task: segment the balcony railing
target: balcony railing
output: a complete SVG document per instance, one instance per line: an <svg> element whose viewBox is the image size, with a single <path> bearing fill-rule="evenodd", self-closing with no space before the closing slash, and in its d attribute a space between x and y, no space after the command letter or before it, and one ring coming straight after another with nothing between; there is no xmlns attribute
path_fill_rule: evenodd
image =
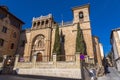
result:
<svg viewBox="0 0 120 80"><path fill-rule="evenodd" d="M48 62L49 61L49 57L51 56L48 55L43 55L39 56L36 56L36 62Z"/></svg>
<svg viewBox="0 0 120 80"><path fill-rule="evenodd" d="M65 22L59 23L59 26L63 26L72 25L73 23L73 21L69 21Z"/></svg>
<svg viewBox="0 0 120 80"><path fill-rule="evenodd" d="M57 55L57 61L75 61L75 55Z"/></svg>

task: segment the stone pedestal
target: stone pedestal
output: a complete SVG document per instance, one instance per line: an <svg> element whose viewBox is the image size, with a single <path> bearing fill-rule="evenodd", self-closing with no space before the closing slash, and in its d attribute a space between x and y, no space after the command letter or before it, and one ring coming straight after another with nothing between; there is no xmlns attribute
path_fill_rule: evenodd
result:
<svg viewBox="0 0 120 80"><path fill-rule="evenodd" d="M3 55L2 67L4 66L4 63L7 57L7 55Z"/></svg>
<svg viewBox="0 0 120 80"><path fill-rule="evenodd" d="M81 63L80 58L80 54L78 53L76 53L76 62L77 68L80 68Z"/></svg>
<svg viewBox="0 0 120 80"><path fill-rule="evenodd" d="M55 53L53 56L53 61L55 64L57 60L56 56L57 57Z"/></svg>
<svg viewBox="0 0 120 80"><path fill-rule="evenodd" d="M14 68L12 69L16 70L17 67L18 69L17 63L18 65L19 55L16 55L15 59Z"/></svg>
<svg viewBox="0 0 120 80"><path fill-rule="evenodd" d="M87 54L85 57L85 63L89 63L89 56Z"/></svg>
<svg viewBox="0 0 120 80"><path fill-rule="evenodd" d="M56 69L57 64L56 66L57 57L56 54L53 54L53 64Z"/></svg>
<svg viewBox="0 0 120 80"><path fill-rule="evenodd" d="M36 66L35 67L36 63L36 59L37 55L35 53L32 58L32 65L33 63L32 67L35 68Z"/></svg>

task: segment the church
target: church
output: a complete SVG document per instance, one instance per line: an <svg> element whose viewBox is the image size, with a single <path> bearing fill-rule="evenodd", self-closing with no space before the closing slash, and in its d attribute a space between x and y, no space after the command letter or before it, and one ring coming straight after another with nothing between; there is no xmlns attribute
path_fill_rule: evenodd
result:
<svg viewBox="0 0 120 80"><path fill-rule="evenodd" d="M76 42L77 28L77 24L79 24L81 29L82 29L84 39L86 46L86 53L89 58L90 59L91 59L94 64L94 54L93 45L91 29L89 14L90 14L89 9L90 8L89 4L85 4L87 5L84 5L72 8L73 18L73 20L68 22L57 23L54 19L52 15L53 14L49 14L45 16L36 17L33 17L32 21L32 25L30 29L28 29L21 31L20 40L18 50L18 52L16 53L20 54L20 57L24 57L25 61L29 61L32 60L32 56L35 55L37 55L36 61L50 61L52 58L53 52L53 48L55 39L55 35L56 25L60 26L59 27L59 32L60 36L62 36L60 41L62 45L61 55L64 55L65 57L65 61L70 61L74 60L73 54L74 56L76 53L75 48L77 43Z"/></svg>

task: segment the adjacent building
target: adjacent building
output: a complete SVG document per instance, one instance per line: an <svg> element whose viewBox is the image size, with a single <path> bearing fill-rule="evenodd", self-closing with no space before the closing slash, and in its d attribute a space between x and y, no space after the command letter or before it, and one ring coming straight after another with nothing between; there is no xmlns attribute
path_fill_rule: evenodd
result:
<svg viewBox="0 0 120 80"><path fill-rule="evenodd" d="M101 56L102 61L104 57L104 55L103 47L102 43L99 43L100 50Z"/></svg>
<svg viewBox="0 0 120 80"><path fill-rule="evenodd" d="M103 53L103 49L101 45L100 46L101 42L100 44L99 39L97 36L93 36L93 41L94 53L95 59L94 57L95 63L98 67L98 64L100 68L102 66L102 62L103 58L102 57ZM102 54L102 55L101 56L101 54Z"/></svg>
<svg viewBox="0 0 120 80"><path fill-rule="evenodd" d="M5 6L0 6L0 56L6 55L9 56L13 56L16 52L17 49L20 36L20 32L22 28L22 25L25 23L18 18L9 12L8 8Z"/></svg>
<svg viewBox="0 0 120 80"><path fill-rule="evenodd" d="M113 29L111 32L110 43L111 41L112 48L113 58L114 66L118 69L116 70L120 71L120 28L116 28L118 29Z"/></svg>

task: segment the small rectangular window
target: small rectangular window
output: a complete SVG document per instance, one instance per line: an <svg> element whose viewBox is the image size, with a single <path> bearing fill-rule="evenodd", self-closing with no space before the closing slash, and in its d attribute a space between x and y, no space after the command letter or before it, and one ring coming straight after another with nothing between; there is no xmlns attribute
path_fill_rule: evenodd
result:
<svg viewBox="0 0 120 80"><path fill-rule="evenodd" d="M7 33L7 27L3 26L2 32Z"/></svg>
<svg viewBox="0 0 120 80"><path fill-rule="evenodd" d="M3 46L4 44L4 40L2 39L0 39L0 46Z"/></svg>
<svg viewBox="0 0 120 80"><path fill-rule="evenodd" d="M10 48L13 49L14 49L14 43L12 43Z"/></svg>

